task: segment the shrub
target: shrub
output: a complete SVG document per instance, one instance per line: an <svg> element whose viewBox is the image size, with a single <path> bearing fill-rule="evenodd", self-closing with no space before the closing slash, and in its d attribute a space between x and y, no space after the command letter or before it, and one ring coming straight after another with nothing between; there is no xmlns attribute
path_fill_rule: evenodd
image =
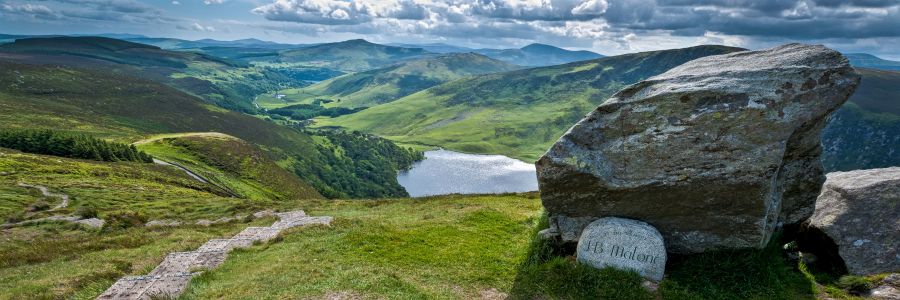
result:
<svg viewBox="0 0 900 300"><path fill-rule="evenodd" d="M80 216L83 218L94 218L98 217L98 213L96 209L92 207L86 206L81 206L76 209L75 214Z"/></svg>
<svg viewBox="0 0 900 300"><path fill-rule="evenodd" d="M865 293L871 289L873 285L870 281L863 277L850 275L846 275L841 277L837 282L837 286L847 290L852 293L859 295Z"/></svg>
<svg viewBox="0 0 900 300"><path fill-rule="evenodd" d="M48 210L50 208L50 204L48 202L41 200L39 200L35 202L28 206L27 210L31 212L35 212Z"/></svg>
<svg viewBox="0 0 900 300"><path fill-rule="evenodd" d="M141 214L137 212L127 211L122 212L118 212L112 213L108 215L103 229L105 231L118 230L125 229L133 227L138 227L142 226L147 222L147 218Z"/></svg>
<svg viewBox="0 0 900 300"><path fill-rule="evenodd" d="M17 223L23 221L24 221L25 217L24 212L19 212L8 215L5 219L7 223Z"/></svg>

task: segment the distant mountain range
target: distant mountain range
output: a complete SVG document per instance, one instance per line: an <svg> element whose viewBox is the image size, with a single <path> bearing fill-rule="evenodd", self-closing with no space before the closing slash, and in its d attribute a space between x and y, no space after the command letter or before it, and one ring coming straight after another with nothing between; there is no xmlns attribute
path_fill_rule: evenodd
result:
<svg viewBox="0 0 900 300"><path fill-rule="evenodd" d="M849 53L844 55L849 59L851 64L855 67L869 68L887 70L896 70L900 71L900 61L894 61L882 59L876 56L870 54L862 53Z"/></svg>

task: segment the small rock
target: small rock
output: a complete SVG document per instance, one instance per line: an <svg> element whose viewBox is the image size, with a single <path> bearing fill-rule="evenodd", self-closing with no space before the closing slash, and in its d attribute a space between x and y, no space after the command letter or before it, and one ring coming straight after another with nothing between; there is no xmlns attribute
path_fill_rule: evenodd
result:
<svg viewBox="0 0 900 300"><path fill-rule="evenodd" d="M900 290L894 287L886 285L882 285L871 290L869 296L874 299L893 300L900 300Z"/></svg>
<svg viewBox="0 0 900 300"><path fill-rule="evenodd" d="M897 273L893 273L888 275L882 280L882 283L894 286L900 288L900 274Z"/></svg>
<svg viewBox="0 0 900 300"><path fill-rule="evenodd" d="M144 225L147 227L171 227L178 226L182 225L182 222L175 220L151 220Z"/></svg>
<svg viewBox="0 0 900 300"><path fill-rule="evenodd" d="M205 226L209 226L213 224L213 222L209 220L203 219L196 221L195 225Z"/></svg>
<svg viewBox="0 0 900 300"><path fill-rule="evenodd" d="M641 285L646 290L651 293L656 293L659 287L659 284L655 282L648 280L644 280Z"/></svg>
<svg viewBox="0 0 900 300"><path fill-rule="evenodd" d="M665 245L661 234L652 226L644 222L621 218L609 217L596 220L588 225L582 233L576 251L578 262L590 265L596 268L612 267L620 269L633 270L646 278L656 281L662 280L664 273L667 257Z"/></svg>

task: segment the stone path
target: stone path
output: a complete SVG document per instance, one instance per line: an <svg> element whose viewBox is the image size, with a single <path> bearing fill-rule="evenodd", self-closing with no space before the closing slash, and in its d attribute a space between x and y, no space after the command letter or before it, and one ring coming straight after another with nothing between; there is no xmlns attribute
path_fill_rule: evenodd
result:
<svg viewBox="0 0 900 300"><path fill-rule="evenodd" d="M154 297L167 297L174 298L181 294L193 277L203 271L212 269L220 265L226 259L228 252L236 248L243 248L251 246L255 241L264 242L275 238L283 230L294 227L319 224L324 225L330 225L332 217L309 217L302 211L275 213L280 220L268 227L248 227L231 238L227 239L211 239L194 251L170 253L158 266L147 275L137 276L128 276L121 278L96 299L150 299Z"/></svg>

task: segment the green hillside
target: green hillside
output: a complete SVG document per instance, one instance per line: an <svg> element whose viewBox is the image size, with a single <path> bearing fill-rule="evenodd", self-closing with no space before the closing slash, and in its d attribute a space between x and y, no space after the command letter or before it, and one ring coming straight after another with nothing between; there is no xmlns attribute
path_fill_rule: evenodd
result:
<svg viewBox="0 0 900 300"><path fill-rule="evenodd" d="M432 54L420 48L406 48L389 46L371 43L361 39L332 43L320 44L302 48L281 51L279 56L272 61L279 63L300 64L313 67L320 67L347 72L357 72L379 68L407 59L416 58Z"/></svg>
<svg viewBox="0 0 900 300"><path fill-rule="evenodd" d="M124 75L116 72L100 72L86 69L20 64L0 60L0 82L11 83L0 87L0 128L56 129L90 134L123 142L132 142L157 134L188 132L221 132L244 140L261 147L269 157L329 197L366 197L403 196L407 194L396 180L395 174L413 154L391 144L380 148L366 148L371 142L356 144L357 138L343 136L313 135L250 116L229 111L203 103L199 99L162 84ZM355 160L341 157L342 148L358 148L361 155ZM382 167L376 173L364 170L374 166Z"/></svg>
<svg viewBox="0 0 900 300"><path fill-rule="evenodd" d="M842 171L859 169L880 168L900 165L900 128L900 78L900 71L891 71L857 68L858 72L862 75L862 81L856 92L845 105L833 115L823 133L823 162L827 170Z"/></svg>
<svg viewBox="0 0 900 300"><path fill-rule="evenodd" d="M317 100L327 102L326 107L346 107L350 108L369 107L389 102L421 90L446 82L468 76L516 70L520 67L473 53L459 53L402 62L388 67L340 76L306 87L279 91L278 94L285 95L280 99L276 99L270 94L260 96L257 101L264 108L274 108L299 103L310 104Z"/></svg>
<svg viewBox="0 0 900 300"><path fill-rule="evenodd" d="M163 135L136 142L139 149L146 151L158 158L170 163L175 163L186 168L199 175L213 184L226 190L232 195L253 200L262 200L269 199L276 200L322 198L313 188L296 176L280 167L255 146L237 138L223 134L211 133L195 133L191 134L175 134Z"/></svg>
<svg viewBox="0 0 900 300"><path fill-rule="evenodd" d="M100 37L55 37L20 39L12 43L0 45L0 57L12 61L39 64L74 66L137 76L166 84L200 97L207 101L228 109L250 112L256 111L251 102L256 94L291 86L302 86L306 84L306 80L327 78L338 74L333 72L316 69L304 69L254 66L241 62L219 58L201 53L168 51L157 47L120 40Z"/></svg>
<svg viewBox="0 0 900 300"><path fill-rule="evenodd" d="M690 48L629 54L561 65L485 75L449 82L386 104L373 107L357 113L336 118L318 120L319 126L340 126L374 133L400 142L433 145L464 152L502 154L530 161L536 160L568 128L610 95L625 86L660 73L690 60L705 56L737 51L742 49L720 46L699 46Z"/></svg>

